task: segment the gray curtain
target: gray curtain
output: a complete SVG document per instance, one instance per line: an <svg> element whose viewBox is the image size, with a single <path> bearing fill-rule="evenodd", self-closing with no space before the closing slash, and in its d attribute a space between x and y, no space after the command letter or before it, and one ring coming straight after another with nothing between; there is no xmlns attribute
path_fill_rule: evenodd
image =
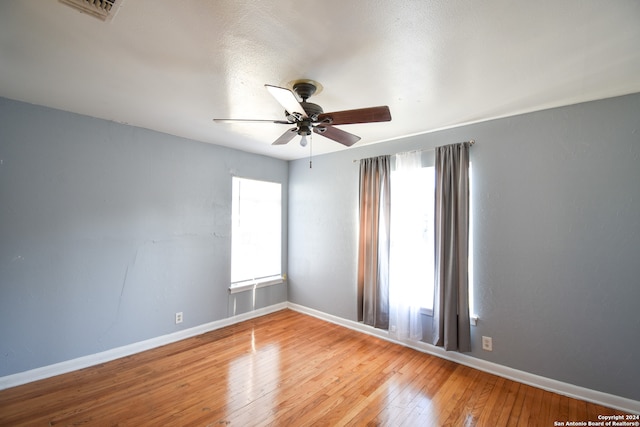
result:
<svg viewBox="0 0 640 427"><path fill-rule="evenodd" d="M389 238L390 222L390 155L360 160L360 219L358 265L358 320L377 328L388 329L389 319L389 260L390 242Z"/></svg>
<svg viewBox="0 0 640 427"><path fill-rule="evenodd" d="M447 350L457 350L461 352L471 351L469 308L468 269L469 213L469 142L435 148L436 187L435 196L435 252L434 321L433 343Z"/></svg>

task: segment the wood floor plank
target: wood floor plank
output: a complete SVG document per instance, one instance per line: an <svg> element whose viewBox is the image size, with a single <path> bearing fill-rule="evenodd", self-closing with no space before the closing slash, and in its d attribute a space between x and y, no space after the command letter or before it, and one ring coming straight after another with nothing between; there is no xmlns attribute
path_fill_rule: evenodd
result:
<svg viewBox="0 0 640 427"><path fill-rule="evenodd" d="M379 406L372 405L367 408L365 413L361 415L367 418L363 419L376 425L399 425L398 418L408 411L411 403L420 391L424 378L430 378L432 374L438 367L436 363L431 363L432 359L426 359L416 354L416 355L403 364L393 377L389 378L388 382L381 391L381 397L384 396L385 402ZM355 420L362 419L358 416Z"/></svg>
<svg viewBox="0 0 640 427"><path fill-rule="evenodd" d="M470 368L289 310L274 313L141 353L63 375L0 391L0 426L105 425L230 426L402 426L425 425L450 426L530 426L553 425L553 421L597 421L597 415L624 415L619 411L562 396Z"/></svg>
<svg viewBox="0 0 640 427"><path fill-rule="evenodd" d="M523 414L524 404L526 394L527 386L523 384L519 384L517 390L513 403L512 407L510 410L509 416L506 422L507 425L520 425L520 419Z"/></svg>
<svg viewBox="0 0 640 427"><path fill-rule="evenodd" d="M469 424L473 422L472 411L477 399L480 395L478 389L484 379L481 372L475 369L467 368L468 371L466 375L466 388L463 395L461 397L458 405L452 411L450 416L443 424L443 426L460 426Z"/></svg>
<svg viewBox="0 0 640 427"><path fill-rule="evenodd" d="M500 412L498 418L496 425L510 425L509 421L512 415L512 411L517 410L515 403L521 384L510 380L507 389L507 393L503 402L501 405L502 407Z"/></svg>
<svg viewBox="0 0 640 427"><path fill-rule="evenodd" d="M431 401L451 371L451 363L440 363L439 362L430 364L429 369L425 374L418 377L416 381L411 383L411 386L406 388L398 403L396 414L392 422L393 425L402 425L408 421L408 418L414 417L418 414L427 413L431 410ZM434 362L434 359L429 360Z"/></svg>
<svg viewBox="0 0 640 427"><path fill-rule="evenodd" d="M374 392L366 395L359 395L358 390L353 390L350 394L347 404L340 410L335 413L341 417L336 418L336 425L361 425L370 423L377 424L382 423L378 419L381 415L381 408L394 410L396 407L393 402L396 397L407 387L407 383L412 380L402 373L406 367L414 368L417 376L424 367L424 362L419 358L403 358L401 357L393 359L387 371L386 381L379 386Z"/></svg>

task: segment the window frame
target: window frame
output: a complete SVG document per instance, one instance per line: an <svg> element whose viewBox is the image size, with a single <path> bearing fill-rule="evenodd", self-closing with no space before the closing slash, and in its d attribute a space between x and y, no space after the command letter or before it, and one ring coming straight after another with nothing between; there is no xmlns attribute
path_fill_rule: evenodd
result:
<svg viewBox="0 0 640 427"><path fill-rule="evenodd" d="M282 183L268 180L236 176L232 176L232 195L231 218L231 247L230 278L229 293L232 294L274 285L279 284L284 282L284 277L282 273L282 235L283 206ZM234 269L234 239L238 236L234 233L235 227L234 222L239 220L235 212L238 208L236 203L242 203L241 195L236 195L236 181L240 184L243 182L254 182L262 184L273 184L278 186L279 201L278 224L277 228L279 229L277 244L273 244L278 247L279 252L277 274L271 274L255 277L243 278L240 280L233 281ZM267 228L273 226L273 222L268 224L263 224L262 227Z"/></svg>
<svg viewBox="0 0 640 427"><path fill-rule="evenodd" d="M471 323L472 326L476 326L479 317L475 314L474 293L474 274L473 270L474 258L474 226L473 203L473 193L472 189L473 183L473 173L472 162L469 162L469 189L470 193L469 204L469 244L468 265L469 303L469 307ZM420 307L420 313L433 318L433 307L436 301L432 299L432 308ZM423 161L420 169L433 168L435 173L435 165L425 165L424 160ZM434 273L432 290L435 290L435 258L433 261L434 264L433 269ZM393 180L393 174L396 170L392 170L391 180ZM433 197L435 198L435 187L434 185ZM393 205L393 194L390 201Z"/></svg>

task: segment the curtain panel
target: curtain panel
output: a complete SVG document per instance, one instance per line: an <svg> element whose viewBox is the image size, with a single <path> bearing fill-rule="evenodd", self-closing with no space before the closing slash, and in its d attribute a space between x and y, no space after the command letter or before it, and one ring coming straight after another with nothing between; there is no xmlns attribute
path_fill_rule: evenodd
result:
<svg viewBox="0 0 640 427"><path fill-rule="evenodd" d="M358 320L366 324L377 328L388 329L389 321L389 261L390 241L389 237L390 225L390 184L391 164L390 155L360 160L360 218L357 289L358 295Z"/></svg>
<svg viewBox="0 0 640 427"><path fill-rule="evenodd" d="M446 350L471 351L468 276L469 226L469 142L438 147L435 150L436 187L435 194L435 276L434 291L433 344L442 347Z"/></svg>

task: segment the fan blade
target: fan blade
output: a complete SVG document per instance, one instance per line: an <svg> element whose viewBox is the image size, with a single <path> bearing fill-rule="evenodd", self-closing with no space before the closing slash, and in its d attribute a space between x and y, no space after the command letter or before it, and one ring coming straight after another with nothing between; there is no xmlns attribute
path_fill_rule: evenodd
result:
<svg viewBox="0 0 640 427"><path fill-rule="evenodd" d="M361 139L359 136L349 133L335 127L327 125L321 125L313 128L313 131L318 134L326 137L344 145L350 147Z"/></svg>
<svg viewBox="0 0 640 427"><path fill-rule="evenodd" d="M379 107L374 107L359 109L339 111L335 112L323 113L318 116L318 121L321 122L326 121L327 124L334 125L352 124L376 122L391 121L390 111L388 106L377 106Z"/></svg>
<svg viewBox="0 0 640 427"><path fill-rule="evenodd" d="M281 120L272 120L250 119L213 119L214 122L219 123L269 123L284 124L288 124L290 125L294 123L290 122Z"/></svg>
<svg viewBox="0 0 640 427"><path fill-rule="evenodd" d="M307 114L298 100L291 90L284 88L266 84L264 85L271 94L284 108L290 115L295 113L299 115L303 118L308 118Z"/></svg>
<svg viewBox="0 0 640 427"><path fill-rule="evenodd" d="M293 128L289 129L271 144L274 145L282 145L286 144L290 141L295 137L297 133L297 129L296 128Z"/></svg>

